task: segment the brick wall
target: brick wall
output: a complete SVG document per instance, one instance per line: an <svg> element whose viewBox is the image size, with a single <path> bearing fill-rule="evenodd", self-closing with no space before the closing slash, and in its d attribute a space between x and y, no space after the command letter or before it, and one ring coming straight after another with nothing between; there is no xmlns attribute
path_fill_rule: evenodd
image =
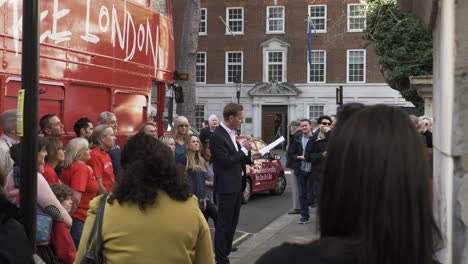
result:
<svg viewBox="0 0 468 264"><path fill-rule="evenodd" d="M307 34L307 12L309 4L327 4L327 33L313 34L313 49L322 49L327 51L326 78L326 83L346 83L346 49L362 49L364 44L363 33L355 32L347 32L347 3L359 3L359 0L277 0L278 5L285 5L285 34L266 34L266 7L273 5L275 1L269 0L250 0L246 1L234 0L201 0L201 6L207 8L208 20L208 35L199 37L199 51L207 51L207 84L220 84L225 83L225 51L244 51L243 78L244 83L253 83L262 81L263 67L263 59L261 43L271 38L276 37L291 44L288 50L287 67L287 81L297 83L307 83L307 49L308 45ZM244 7L244 35L233 36L225 33L225 26L219 16L226 22L226 7ZM179 43L184 12L185 0L172 0L176 49L176 58L179 51ZM366 64L366 83L384 83L376 62L376 55L372 49L367 49Z"/></svg>

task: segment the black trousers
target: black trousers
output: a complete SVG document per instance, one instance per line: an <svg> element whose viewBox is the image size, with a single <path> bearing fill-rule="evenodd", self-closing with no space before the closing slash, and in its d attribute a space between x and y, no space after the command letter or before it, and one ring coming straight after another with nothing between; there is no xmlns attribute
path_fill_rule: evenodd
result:
<svg viewBox="0 0 468 264"><path fill-rule="evenodd" d="M240 213L241 199L241 195L240 191L235 193L229 193L217 194L218 210L218 215L216 223L215 234L215 258L217 264L225 264L230 263L228 256L231 252L232 244L234 236L238 222Z"/></svg>
<svg viewBox="0 0 468 264"><path fill-rule="evenodd" d="M215 226L217 221L218 211L216 207L213 203L212 201L208 200L206 202L206 207L204 211L202 212L205 217L205 218L208 223L209 218L212 218Z"/></svg>

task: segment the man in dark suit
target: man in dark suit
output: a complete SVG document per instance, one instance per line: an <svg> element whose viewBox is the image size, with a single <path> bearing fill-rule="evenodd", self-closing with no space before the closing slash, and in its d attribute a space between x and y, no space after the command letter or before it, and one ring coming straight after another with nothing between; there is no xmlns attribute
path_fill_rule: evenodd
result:
<svg viewBox="0 0 468 264"><path fill-rule="evenodd" d="M210 137L210 147L213 159L214 179L214 191L216 195L218 204L218 217L215 232L215 247L216 263L221 264L229 263L228 255L231 253L233 239L238 222L240 212L242 184L243 173L243 168L245 164L250 162L250 152L251 144L250 140L246 140L240 145L235 139L237 128L238 130L243 122L244 116L242 105L231 103L226 105L223 111L223 122L216 129ZM252 156L258 158L259 153Z"/></svg>

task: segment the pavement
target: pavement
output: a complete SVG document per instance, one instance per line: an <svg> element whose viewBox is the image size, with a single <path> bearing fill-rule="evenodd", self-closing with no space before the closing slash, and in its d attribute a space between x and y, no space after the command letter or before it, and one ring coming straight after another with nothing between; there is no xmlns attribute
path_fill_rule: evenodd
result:
<svg viewBox="0 0 468 264"><path fill-rule="evenodd" d="M231 264L253 264L265 253L269 250L282 244L285 242L296 243L307 243L319 239L319 234L317 220L316 208L310 208L310 222L307 224L297 224L300 218L300 214L290 215L287 214L288 209L280 216L256 233L246 233L238 237L233 244L238 247L238 251L231 253L229 257ZM279 150L274 150L273 152L281 156L283 165L285 165L285 160L286 152ZM287 195L291 195L289 192Z"/></svg>
<svg viewBox="0 0 468 264"><path fill-rule="evenodd" d="M269 250L280 245L285 242L298 243L308 243L318 239L319 237L316 212L316 208L310 210L310 217L311 222L307 224L298 224L301 215L289 215L286 213L278 218L258 232L252 235L238 246L238 251L231 253L229 258L232 264L254 264L259 257Z"/></svg>

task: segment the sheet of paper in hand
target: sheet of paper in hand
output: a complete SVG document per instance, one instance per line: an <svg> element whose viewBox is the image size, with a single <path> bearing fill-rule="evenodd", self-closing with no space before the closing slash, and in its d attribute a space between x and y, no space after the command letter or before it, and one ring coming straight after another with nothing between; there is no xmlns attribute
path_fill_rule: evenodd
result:
<svg viewBox="0 0 468 264"><path fill-rule="evenodd" d="M270 144L261 149L261 150L258 152L262 154L262 156L266 154L266 153L270 151L280 144L284 142L285 140L283 136L282 136Z"/></svg>

